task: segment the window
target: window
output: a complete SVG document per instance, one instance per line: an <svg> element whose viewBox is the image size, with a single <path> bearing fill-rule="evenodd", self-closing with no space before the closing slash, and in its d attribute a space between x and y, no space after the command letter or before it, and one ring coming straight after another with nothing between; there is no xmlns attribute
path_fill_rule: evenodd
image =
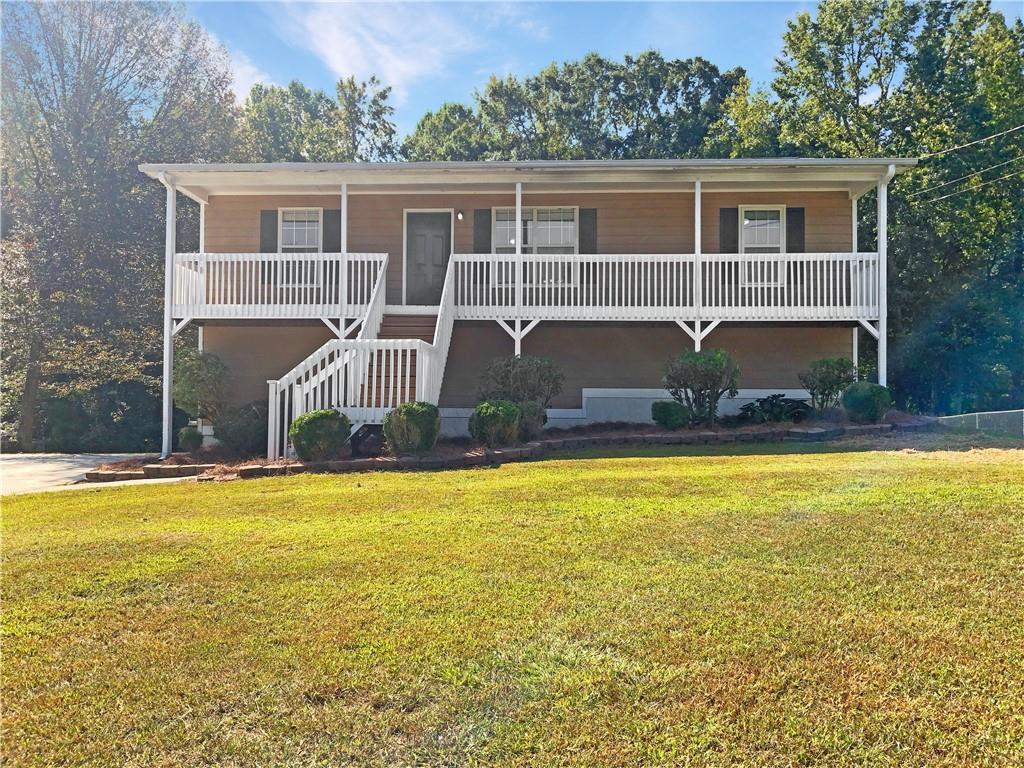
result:
<svg viewBox="0 0 1024 768"><path fill-rule="evenodd" d="M554 254L575 254L578 248L577 208L522 208L523 254L549 255ZM527 262L523 267L523 282L525 287L571 286L575 284L575 265L570 262L547 261L542 263ZM514 254L516 233L515 220L515 208L496 208L493 216L492 249L495 254ZM497 284L507 285L503 280L496 279Z"/></svg>
<svg viewBox="0 0 1024 768"><path fill-rule="evenodd" d="M284 253L311 253L320 252L322 244L321 233L321 209L280 209L279 214L280 227L279 250Z"/></svg>
<svg viewBox="0 0 1024 768"><path fill-rule="evenodd" d="M785 206L774 207L758 206L745 207L741 206L739 210L739 238L740 252L750 254L785 254ZM782 287L785 277L782 259L765 259L745 260L740 272L742 285L752 287Z"/></svg>
<svg viewBox="0 0 1024 768"><path fill-rule="evenodd" d="M523 234L522 253L527 254L571 254L576 252L578 247L577 226L577 208L522 208ZM515 208L499 208L494 210L492 240L494 253L515 253Z"/></svg>
<svg viewBox="0 0 1024 768"><path fill-rule="evenodd" d="M318 253L322 251L322 208L285 208L279 210L279 252L296 254L309 253ZM318 285L317 262L313 260L289 260L282 263L280 277L282 287L305 287Z"/></svg>

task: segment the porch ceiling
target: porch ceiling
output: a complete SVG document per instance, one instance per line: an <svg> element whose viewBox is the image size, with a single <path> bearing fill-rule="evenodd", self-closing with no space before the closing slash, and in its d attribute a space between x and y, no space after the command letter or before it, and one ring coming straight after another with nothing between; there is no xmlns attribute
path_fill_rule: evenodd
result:
<svg viewBox="0 0 1024 768"><path fill-rule="evenodd" d="M139 169L153 179L163 176L186 195L201 201L212 195L302 194L339 194L341 183L349 183L349 194L381 194L510 193L516 181L524 183L524 191L551 193L671 191L692 192L694 180L701 179L704 192L752 190L841 190L857 196L874 186L892 164L898 173L911 167L918 161L905 158L828 159L812 158L773 158L769 159L610 161L388 163L140 164Z"/></svg>

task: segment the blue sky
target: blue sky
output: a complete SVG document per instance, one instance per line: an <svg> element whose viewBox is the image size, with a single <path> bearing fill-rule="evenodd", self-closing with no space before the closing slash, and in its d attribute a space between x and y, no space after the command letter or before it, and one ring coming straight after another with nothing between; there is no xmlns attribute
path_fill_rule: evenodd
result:
<svg viewBox="0 0 1024 768"><path fill-rule="evenodd" d="M187 4L191 14L225 45L231 57L237 93L244 94L254 82L285 84L294 79L331 93L338 77L352 74L363 80L374 73L393 89L399 132L410 132L421 115L447 101L469 101L491 74L530 75L553 61L575 60L591 50L613 59L654 47L668 57L703 56L724 69L742 65L756 83L769 83L787 19L815 6L814 2L498 3L401 3L201 2ZM1024 1L994 3L1007 16L1021 16Z"/></svg>

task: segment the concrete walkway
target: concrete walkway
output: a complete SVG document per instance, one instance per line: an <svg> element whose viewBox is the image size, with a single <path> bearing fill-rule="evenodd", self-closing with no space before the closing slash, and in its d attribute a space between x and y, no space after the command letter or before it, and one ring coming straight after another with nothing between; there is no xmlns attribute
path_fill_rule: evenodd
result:
<svg viewBox="0 0 1024 768"><path fill-rule="evenodd" d="M84 480L84 473L104 463L147 457L155 459L153 454L79 454L26 453L22 454L5 454L0 457L0 495L62 489ZM109 487L110 483L102 485Z"/></svg>

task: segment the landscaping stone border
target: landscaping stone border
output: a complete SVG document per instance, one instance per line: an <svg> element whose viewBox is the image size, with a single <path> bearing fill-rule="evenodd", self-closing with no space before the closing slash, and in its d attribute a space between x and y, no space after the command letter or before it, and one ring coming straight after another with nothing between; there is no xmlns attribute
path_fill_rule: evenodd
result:
<svg viewBox="0 0 1024 768"><path fill-rule="evenodd" d="M939 425L938 420L923 419L901 424L878 424L842 426L768 427L745 431L668 432L603 436L573 436L531 442L521 446L498 449L477 449L452 457L426 456L383 457L286 464L244 465L237 469L237 478L251 478L309 473L344 473L365 471L454 469L477 466L498 466L504 463L534 458L555 451L619 445L718 445L739 442L771 442L778 441L821 442L847 436L858 436L897 432L916 432L934 429ZM215 464L187 464L179 465L149 464L138 470L112 471L97 470L86 473L86 481L104 482L150 478L182 478L213 479L208 473L215 469Z"/></svg>

